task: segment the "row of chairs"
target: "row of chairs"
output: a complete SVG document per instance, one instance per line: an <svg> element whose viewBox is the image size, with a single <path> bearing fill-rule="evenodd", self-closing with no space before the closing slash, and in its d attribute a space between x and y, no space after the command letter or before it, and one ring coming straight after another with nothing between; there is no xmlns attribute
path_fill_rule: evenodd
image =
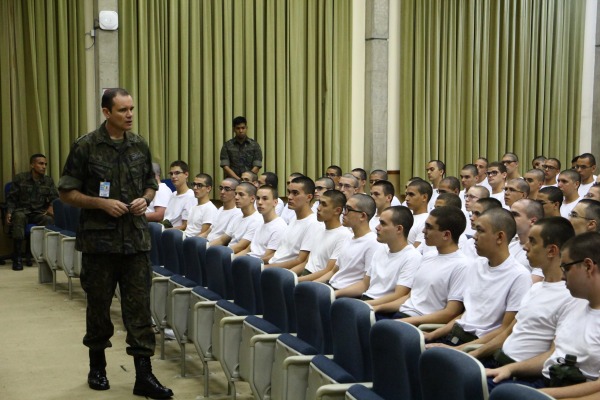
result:
<svg viewBox="0 0 600 400"><path fill-rule="evenodd" d="M408 324L395 321L381 321L375 324L372 308L364 302L354 299L335 299L332 289L326 285L314 282L297 283L297 277L289 271L276 268L263 270L260 260L247 256L231 259L231 250L221 246L207 248L206 240L198 238L185 239L175 231L151 227L154 241L159 245L154 253L155 273L153 281L153 315L163 329L171 326L181 350L181 374L185 376L185 345L193 343L204 366L204 396L209 396L208 361L218 360L227 378L229 393L235 399L235 382L242 380L248 382L255 399L310 399L333 398L364 399L381 398L386 399L405 398L426 400L443 397L454 399L488 399L488 393L484 369L479 362L467 354L453 349L435 348L424 352L423 336L420 330ZM500 396L506 391L529 389L515 385L502 385L493 392ZM525 398L549 398L540 392L530 391ZM164 339L161 343L161 355L164 359Z"/></svg>

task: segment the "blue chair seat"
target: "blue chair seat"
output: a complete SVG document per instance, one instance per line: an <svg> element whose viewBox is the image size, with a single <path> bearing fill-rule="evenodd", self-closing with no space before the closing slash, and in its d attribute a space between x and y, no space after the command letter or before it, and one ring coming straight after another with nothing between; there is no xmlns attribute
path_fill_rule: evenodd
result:
<svg viewBox="0 0 600 400"><path fill-rule="evenodd" d="M355 384L348 389L347 393L353 398L363 400L386 400L374 392L372 390L361 384Z"/></svg>
<svg viewBox="0 0 600 400"><path fill-rule="evenodd" d="M350 383L358 381L351 375L338 365L331 359L321 354L315 356L312 360L312 364L334 381L338 383Z"/></svg>
<svg viewBox="0 0 600 400"><path fill-rule="evenodd" d="M249 312L249 311L244 308L237 305L233 302L223 299L222 299L218 301L216 305L230 314L242 316L251 314Z"/></svg>
<svg viewBox="0 0 600 400"><path fill-rule="evenodd" d="M153 271L154 272L160 275L167 277L169 277L173 275L173 272L163 267L157 265L153 265L152 267Z"/></svg>
<svg viewBox="0 0 600 400"><path fill-rule="evenodd" d="M198 285L197 283L183 276L179 275L171 275L170 280L176 284L181 286L183 287L192 288Z"/></svg>
<svg viewBox="0 0 600 400"><path fill-rule="evenodd" d="M280 342L297 352L304 355L315 355L319 353L318 350L303 340L294 335L287 333L283 333L278 339Z"/></svg>
<svg viewBox="0 0 600 400"><path fill-rule="evenodd" d="M251 315L246 318L247 322L253 326L258 330L262 331L268 334L272 334L281 333L281 331L278 327L267 321L262 318L252 315Z"/></svg>
<svg viewBox="0 0 600 400"><path fill-rule="evenodd" d="M192 291L202 297L205 298L210 301L217 301L221 299L221 296L220 296L214 292L206 288L200 286L196 286Z"/></svg>

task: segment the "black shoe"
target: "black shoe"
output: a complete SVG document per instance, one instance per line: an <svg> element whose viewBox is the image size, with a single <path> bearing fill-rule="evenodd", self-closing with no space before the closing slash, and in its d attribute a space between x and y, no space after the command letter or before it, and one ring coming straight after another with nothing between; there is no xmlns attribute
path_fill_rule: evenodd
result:
<svg viewBox="0 0 600 400"><path fill-rule="evenodd" d="M134 357L134 361L136 370L136 379L133 391L133 394L148 397L152 399L170 399L173 395L172 390L163 386L152 373L152 369L150 359L149 357Z"/></svg>
<svg viewBox="0 0 600 400"><path fill-rule="evenodd" d="M110 389L109 381L108 381L105 370L95 369L91 369L88 375L88 384L91 389L96 390L106 390Z"/></svg>
<svg viewBox="0 0 600 400"><path fill-rule="evenodd" d="M21 258L17 258L13 260L12 269L15 271L22 271L23 269L22 260Z"/></svg>

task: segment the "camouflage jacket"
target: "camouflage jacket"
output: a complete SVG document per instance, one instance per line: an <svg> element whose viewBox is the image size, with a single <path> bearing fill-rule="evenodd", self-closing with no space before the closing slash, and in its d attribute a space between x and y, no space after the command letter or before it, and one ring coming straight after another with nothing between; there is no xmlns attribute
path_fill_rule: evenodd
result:
<svg viewBox="0 0 600 400"><path fill-rule="evenodd" d="M101 182L110 182L109 198L119 200L127 204L142 196L145 190L149 188L156 190L157 185L152 168L152 159L148 145L142 137L126 131L123 143L115 143L111 140L104 122L98 129L81 137L73 144L58 185L59 190L77 190L88 196L99 197ZM88 253L117 253L130 254L142 251L149 251L151 242L147 222L145 216L136 216L128 213L118 218L113 217L99 209L87 209L83 208L81 214L76 240L76 249Z"/></svg>
<svg viewBox="0 0 600 400"><path fill-rule="evenodd" d="M250 138L246 138L241 144L234 138L227 141L223 146L220 153L220 167L229 166L239 177L244 172L251 169L255 166L262 167L262 151L260 145L254 140Z"/></svg>
<svg viewBox="0 0 600 400"><path fill-rule="evenodd" d="M52 201L58 198L58 192L53 179L49 176L44 175L39 180L35 181L31 172L24 172L16 175L13 179L7 199L7 208L9 213L16 211L23 211L27 214L32 213L45 213Z"/></svg>

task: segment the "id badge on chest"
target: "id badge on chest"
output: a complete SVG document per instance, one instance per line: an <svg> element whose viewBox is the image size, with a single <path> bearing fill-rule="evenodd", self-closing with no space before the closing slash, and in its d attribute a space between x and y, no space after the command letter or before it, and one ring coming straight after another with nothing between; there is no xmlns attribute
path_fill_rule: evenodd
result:
<svg viewBox="0 0 600 400"><path fill-rule="evenodd" d="M99 196L105 198L109 198L110 196L110 182L104 181L102 182L100 182L99 191Z"/></svg>

